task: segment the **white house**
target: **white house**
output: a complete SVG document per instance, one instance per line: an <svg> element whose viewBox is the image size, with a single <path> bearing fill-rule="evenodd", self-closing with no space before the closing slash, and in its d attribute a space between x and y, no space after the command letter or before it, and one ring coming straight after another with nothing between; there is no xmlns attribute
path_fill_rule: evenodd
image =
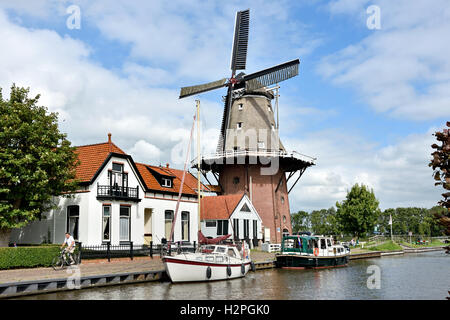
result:
<svg viewBox="0 0 450 320"><path fill-rule="evenodd" d="M108 142L77 147L76 151L81 164L77 168L77 179L81 181L79 190L70 198L56 197L54 201L58 208L45 213L40 221L36 221L24 228L13 230L10 241L18 243L40 243L44 242L63 243L64 232L69 231L75 239L86 245L97 245L105 243L119 244L132 242L137 245L147 244L151 241L156 244L161 243L161 239L169 237L174 217L183 171L165 167L153 166L134 162L131 156L127 154L113 143L109 134ZM197 192L197 179L187 172L183 187L179 210L174 230L173 241L197 241L198 221Z"/></svg>
<svg viewBox="0 0 450 320"><path fill-rule="evenodd" d="M246 239L250 240L253 246L257 246L263 237L262 230L262 220L248 197L244 194L237 194L233 195L228 195L205 197L201 199L201 231L207 237L213 238L224 235L231 234L233 239L237 241Z"/></svg>

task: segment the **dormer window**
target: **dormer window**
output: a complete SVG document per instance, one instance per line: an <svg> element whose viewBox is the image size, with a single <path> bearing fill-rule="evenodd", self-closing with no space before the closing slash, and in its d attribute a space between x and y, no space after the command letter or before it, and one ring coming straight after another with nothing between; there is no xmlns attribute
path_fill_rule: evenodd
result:
<svg viewBox="0 0 450 320"><path fill-rule="evenodd" d="M162 184L160 184L164 187L170 188L172 187L172 183L171 179L166 178L162 178Z"/></svg>

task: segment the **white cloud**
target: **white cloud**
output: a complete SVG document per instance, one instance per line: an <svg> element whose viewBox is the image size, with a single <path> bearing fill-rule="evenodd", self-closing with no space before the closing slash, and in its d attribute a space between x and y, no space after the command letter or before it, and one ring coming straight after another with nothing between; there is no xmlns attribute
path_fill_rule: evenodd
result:
<svg viewBox="0 0 450 320"><path fill-rule="evenodd" d="M159 164L161 155L161 150L154 145L144 140L138 140L135 144L131 149L127 150L127 153L131 155L136 162L141 162L149 164Z"/></svg>
<svg viewBox="0 0 450 320"><path fill-rule="evenodd" d="M411 206L430 207L435 205L440 198L441 190L433 185L432 171L428 166L432 151L431 144L435 142L432 134L435 130L431 128L428 132L420 134L412 134L394 144L382 147L370 143L359 137L346 135L337 131L328 130L315 133L306 137L300 142L293 140L286 141L288 147L309 155L317 157L317 165L307 169L304 175L294 188L290 195L292 210L298 210L327 208L344 199L348 190L356 183L363 183L373 189L380 202L380 207L384 209L390 207Z"/></svg>
<svg viewBox="0 0 450 320"><path fill-rule="evenodd" d="M318 69L319 73L330 79L336 84L354 88L365 102L378 112L386 112L396 117L418 120L426 120L450 116L450 42L444 41L450 33L450 5L448 1L435 1L432 6L428 1L386 1L382 0L377 2L381 9L382 29L373 31L364 39L324 58ZM352 18L364 12L367 1L342 1L334 1L330 6L331 14L349 14Z"/></svg>

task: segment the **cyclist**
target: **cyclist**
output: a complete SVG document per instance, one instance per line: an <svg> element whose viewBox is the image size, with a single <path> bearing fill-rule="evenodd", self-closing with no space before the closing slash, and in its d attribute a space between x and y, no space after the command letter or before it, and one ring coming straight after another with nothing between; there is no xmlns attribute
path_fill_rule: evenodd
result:
<svg viewBox="0 0 450 320"><path fill-rule="evenodd" d="M65 238L63 244L61 245L61 249L66 245L67 245L67 249L66 247L64 251L69 256L70 260L70 264L74 264L75 262L72 256L73 252L74 254L75 246L75 241L73 237L71 236L69 232L68 231L65 235Z"/></svg>

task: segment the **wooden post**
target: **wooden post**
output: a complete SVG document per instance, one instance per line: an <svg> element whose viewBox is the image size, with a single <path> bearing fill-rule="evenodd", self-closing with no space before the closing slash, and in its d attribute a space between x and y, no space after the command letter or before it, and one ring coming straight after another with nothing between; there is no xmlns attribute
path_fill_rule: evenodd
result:
<svg viewBox="0 0 450 320"><path fill-rule="evenodd" d="M110 242L107 242L107 257L109 263L110 261L110 257L111 259L110 252Z"/></svg>

